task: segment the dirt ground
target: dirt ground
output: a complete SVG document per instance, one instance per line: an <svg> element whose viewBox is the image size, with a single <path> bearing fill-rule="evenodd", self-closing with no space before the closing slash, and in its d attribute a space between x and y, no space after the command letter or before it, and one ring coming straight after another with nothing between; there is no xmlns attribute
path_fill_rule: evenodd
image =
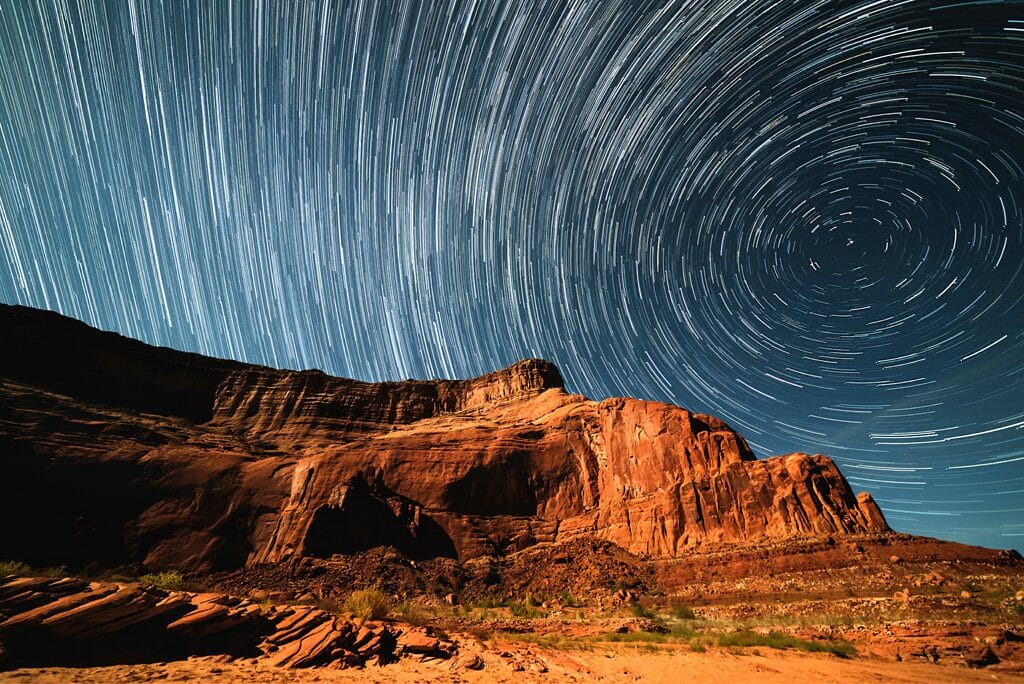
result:
<svg viewBox="0 0 1024 684"><path fill-rule="evenodd" d="M309 567L253 568L220 579L214 588L262 606L278 601L303 603L344 618L347 593L380 577L390 578L387 622L396 634L421 630L453 647L441 653L400 649L398 663L361 669L288 669L271 666L266 655L259 660L218 655L163 663L93 667L35 667L0 672L0 682L356 682L770 682L1024 682L1024 565L1018 557L989 551L918 538L889 540L866 537L807 546L729 550L650 566L601 545L553 547L464 569L453 562L413 564L391 552L378 550L353 559L332 559ZM63 658L16 659L13 641L6 652L10 663L118 662L112 657L78 660ZM487 594L480 588L489 574L500 580ZM429 652L452 659L423 661L420 654ZM253 655L238 649L213 652ZM85 649L83 658L105 655Z"/></svg>
<svg viewBox="0 0 1024 684"><path fill-rule="evenodd" d="M453 669L454 662L417 662L407 659L392 665L354 670L287 670L259 664L251 660L222 663L213 658L200 658L171 663L90 668L55 668L21 669L0 674L0 682L37 682L41 684L140 682L202 682L225 683L238 681L275 683L334 682L551 682L687 682L758 682L788 684L795 682L891 682L905 684L941 682L1022 682L1024 676L921 663L885 661L872 658L841 659L834 656L762 649L756 655L749 651L738 653L713 648L702 654L676 648L652 652L623 644L589 651L533 650L540 667L548 668L546 673L534 670L514 671L495 653L483 653L483 670Z"/></svg>

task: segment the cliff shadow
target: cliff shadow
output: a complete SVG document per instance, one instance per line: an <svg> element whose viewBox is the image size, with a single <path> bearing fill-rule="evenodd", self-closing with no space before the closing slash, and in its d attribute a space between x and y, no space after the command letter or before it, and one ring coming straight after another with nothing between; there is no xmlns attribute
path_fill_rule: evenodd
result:
<svg viewBox="0 0 1024 684"><path fill-rule="evenodd" d="M303 539L303 553L310 556L329 557L336 554L349 555L379 547L391 546L414 560L423 560L440 557L457 558L456 546L448 533L415 502L388 489L378 482L371 485L360 475L348 480L338 505L322 504L314 512Z"/></svg>

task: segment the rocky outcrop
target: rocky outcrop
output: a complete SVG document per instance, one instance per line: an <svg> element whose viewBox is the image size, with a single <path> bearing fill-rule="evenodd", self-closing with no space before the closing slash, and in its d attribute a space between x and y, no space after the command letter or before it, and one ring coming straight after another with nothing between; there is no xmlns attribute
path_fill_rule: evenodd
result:
<svg viewBox="0 0 1024 684"><path fill-rule="evenodd" d="M369 383L330 377L318 371L279 371L150 347L49 313L0 306L0 446L6 471L0 489L0 514L27 522L0 530L0 542L11 557L44 564L142 563L149 567L209 570L360 551L375 545L392 545L413 557L497 555L539 544L593 537L611 541L635 553L675 558L700 545L888 530L883 515L867 493L856 497L835 465L825 456L798 454L756 460L743 438L718 419L666 404L622 398L594 401L565 391L558 369L548 362L530 359L476 379Z"/></svg>
<svg viewBox="0 0 1024 684"><path fill-rule="evenodd" d="M255 437L275 434L281 443L294 444L379 430L383 427L405 425L447 414L483 411L492 406L525 398L547 389L562 388L563 382L559 371L552 363L530 358L502 370L469 380L448 381L444 380L368 383L329 376L319 371L279 371L256 368L233 372L224 379L218 388L213 406L213 422L218 426Z"/></svg>
<svg viewBox="0 0 1024 684"><path fill-rule="evenodd" d="M10 668L28 665L96 665L130 662L153 662L202 655L261 658L272 665L295 668L364 666L367 662L386 663L407 655L447 658L457 653L454 645L413 626L370 622L304 605L259 605L247 599L222 594L164 590L149 586L42 577L0 578L0 667Z"/></svg>

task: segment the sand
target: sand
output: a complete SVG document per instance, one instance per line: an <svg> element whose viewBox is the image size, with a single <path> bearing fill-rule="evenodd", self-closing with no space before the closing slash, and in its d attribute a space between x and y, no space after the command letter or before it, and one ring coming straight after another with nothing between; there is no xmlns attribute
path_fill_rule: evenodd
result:
<svg viewBox="0 0 1024 684"><path fill-rule="evenodd" d="M486 667L476 672L448 662L417 662L407 659L398 664L350 670L284 670L247 660L222 663L213 658L200 658L168 663L86 668L28 668L0 673L0 682L38 682L42 684L142 682L282 682L505 682L519 684L526 682L739 682L752 681L783 684L806 682L896 682L902 683L1024 681L1024 676L945 665L889 661L871 658L840 659L832 655L762 649L740 653L714 648L702 654L676 648L651 652L625 644L587 651L556 651L540 648L532 650L535 666L543 665L547 672L533 670L515 671L494 651L481 654Z"/></svg>

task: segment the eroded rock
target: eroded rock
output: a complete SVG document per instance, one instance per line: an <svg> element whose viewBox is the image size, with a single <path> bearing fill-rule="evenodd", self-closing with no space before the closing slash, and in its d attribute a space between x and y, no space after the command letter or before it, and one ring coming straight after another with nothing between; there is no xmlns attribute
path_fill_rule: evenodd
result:
<svg viewBox="0 0 1024 684"><path fill-rule="evenodd" d="M40 564L133 564L196 571L222 570L311 556L331 557L381 545L391 545L413 558L496 556L542 543L597 537L644 556L674 557L703 544L888 530L882 514L868 494L855 495L833 462L822 455L793 454L757 460L741 436L719 419L666 404L621 398L597 402L566 392L558 369L544 360L526 360L476 379L369 383L330 377L318 371L281 371L151 347L51 313L0 305L0 404L5 407L0 433L6 471L0 487L0 514L25 523L2 528L0 539L7 555Z"/></svg>
<svg viewBox="0 0 1024 684"><path fill-rule="evenodd" d="M0 580L0 615L6 616L0 624L0 665L6 667L68 665L74 666L173 660L193 656L257 657L277 666L293 668L361 666L369 662L387 663L408 653L448 658L457 653L455 644L403 626L357 620L307 606L274 606L264 609L250 600L221 594L170 591L130 584L71 582L46 578L10 579ZM31 602L23 600L26 590L34 593Z"/></svg>

